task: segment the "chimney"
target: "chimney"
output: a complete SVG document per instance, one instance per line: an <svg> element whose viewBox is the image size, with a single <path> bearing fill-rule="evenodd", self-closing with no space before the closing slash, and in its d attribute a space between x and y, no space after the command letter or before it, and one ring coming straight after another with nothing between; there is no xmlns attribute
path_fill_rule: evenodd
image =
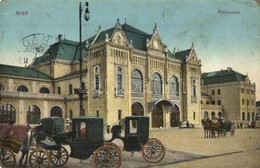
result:
<svg viewBox="0 0 260 168"><path fill-rule="evenodd" d="M58 37L58 38L59 43L62 39L62 34L59 34Z"/></svg>
<svg viewBox="0 0 260 168"><path fill-rule="evenodd" d="M230 71L233 69L231 67L227 67L227 70Z"/></svg>

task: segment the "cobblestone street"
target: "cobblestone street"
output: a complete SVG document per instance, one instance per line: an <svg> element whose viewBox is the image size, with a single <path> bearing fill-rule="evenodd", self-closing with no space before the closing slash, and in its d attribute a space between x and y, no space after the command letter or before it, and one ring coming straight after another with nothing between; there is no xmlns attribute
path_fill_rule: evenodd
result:
<svg viewBox="0 0 260 168"><path fill-rule="evenodd" d="M122 154L122 163L121 167L124 168L142 168L155 167L172 164L174 163L186 161L205 157L207 157L202 155L185 152L180 151L176 151L166 150L165 156L163 160L161 162L154 164L149 163L144 160L142 156L141 152L136 152L132 154L131 152L127 152L123 151ZM94 167L93 165L92 158L85 160L80 161L79 159L69 158L68 163L62 167L67 168L72 168L70 167L77 168L83 168L90 167L88 168ZM20 156L20 152L16 157L17 157L17 161L18 160ZM53 168L56 167L52 165L49 167ZM22 168L26 168L25 166ZM26 166L29 167L29 165Z"/></svg>

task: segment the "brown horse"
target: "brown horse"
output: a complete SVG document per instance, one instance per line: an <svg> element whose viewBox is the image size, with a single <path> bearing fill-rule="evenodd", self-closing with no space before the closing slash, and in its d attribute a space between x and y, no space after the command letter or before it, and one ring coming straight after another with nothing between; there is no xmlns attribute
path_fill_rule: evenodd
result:
<svg viewBox="0 0 260 168"><path fill-rule="evenodd" d="M218 120L212 121L214 120L209 120L211 133L211 138L214 138L212 137L216 138L216 134L215 133L219 134L218 135L217 137L219 138L220 130L220 124Z"/></svg>
<svg viewBox="0 0 260 168"><path fill-rule="evenodd" d="M202 125L204 129L204 138L210 138L211 134L211 131L209 119L206 120L202 119Z"/></svg>

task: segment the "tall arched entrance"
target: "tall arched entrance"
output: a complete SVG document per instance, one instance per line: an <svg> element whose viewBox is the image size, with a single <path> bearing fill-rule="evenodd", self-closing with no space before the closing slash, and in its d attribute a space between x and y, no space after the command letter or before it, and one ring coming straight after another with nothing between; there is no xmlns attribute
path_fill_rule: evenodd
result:
<svg viewBox="0 0 260 168"><path fill-rule="evenodd" d="M137 102L136 102L132 104L132 115L138 115L143 116L144 114L144 109L141 103Z"/></svg>
<svg viewBox="0 0 260 168"><path fill-rule="evenodd" d="M172 106L169 107L170 117L170 121L171 127L177 127L179 126L180 118L180 114L179 107L176 105Z"/></svg>
<svg viewBox="0 0 260 168"><path fill-rule="evenodd" d="M154 128L158 128L163 127L163 109L162 105L158 104L157 103L155 110L153 110L152 115L152 127Z"/></svg>
<svg viewBox="0 0 260 168"><path fill-rule="evenodd" d="M143 116L144 114L144 109L141 103L137 102L136 102L134 103L133 103L131 108L132 110L131 114L134 116ZM136 121L134 120L132 120L132 125L135 129L136 127Z"/></svg>

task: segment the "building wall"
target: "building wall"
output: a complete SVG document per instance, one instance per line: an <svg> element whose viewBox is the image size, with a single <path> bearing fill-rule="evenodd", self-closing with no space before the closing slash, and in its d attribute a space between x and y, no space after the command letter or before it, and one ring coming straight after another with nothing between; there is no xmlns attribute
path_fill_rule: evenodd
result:
<svg viewBox="0 0 260 168"><path fill-rule="evenodd" d="M215 84L209 85L203 85L202 88L202 92L211 95L211 105L213 101L215 101L215 105L219 105L218 104L219 99L221 101L221 105L223 108L223 117L228 120L243 120L242 116L242 113L245 112L245 118L244 120L247 120L248 111L250 116L249 122L250 121L254 120L252 117L253 113L255 113L255 89L254 85L250 83L238 82L232 82L230 83ZM245 86L250 89L247 93L246 88L243 94L242 89L246 87ZM249 105L247 105L247 100L249 101ZM219 95L218 90L220 90L220 94ZM243 104L243 100L244 98L244 102Z"/></svg>

